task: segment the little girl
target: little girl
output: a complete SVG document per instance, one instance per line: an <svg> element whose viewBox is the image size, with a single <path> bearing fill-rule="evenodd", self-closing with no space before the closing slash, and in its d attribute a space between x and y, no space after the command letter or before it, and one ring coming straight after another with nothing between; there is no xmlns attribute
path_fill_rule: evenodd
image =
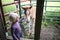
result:
<svg viewBox="0 0 60 40"><path fill-rule="evenodd" d="M20 40L20 38L22 35L21 27L19 21L22 20L22 19L19 20L19 17L17 13L10 13L9 16L9 18L12 23L11 28L11 32L13 39L14 40Z"/></svg>

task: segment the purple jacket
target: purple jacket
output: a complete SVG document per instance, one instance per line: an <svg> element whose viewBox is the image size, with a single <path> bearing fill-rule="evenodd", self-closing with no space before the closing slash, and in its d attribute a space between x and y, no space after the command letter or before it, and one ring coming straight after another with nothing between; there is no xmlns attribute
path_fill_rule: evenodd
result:
<svg viewBox="0 0 60 40"><path fill-rule="evenodd" d="M21 32L21 27L19 22L22 22L23 18L21 18L21 19L11 26L11 31L13 39L14 40L16 40L18 38L20 40L20 36L22 35Z"/></svg>

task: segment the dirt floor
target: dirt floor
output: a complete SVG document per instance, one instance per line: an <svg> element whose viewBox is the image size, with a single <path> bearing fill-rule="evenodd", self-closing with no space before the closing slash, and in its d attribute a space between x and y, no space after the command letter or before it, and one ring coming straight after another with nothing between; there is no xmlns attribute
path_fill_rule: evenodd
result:
<svg viewBox="0 0 60 40"><path fill-rule="evenodd" d="M40 40L60 40L60 29L58 29L54 26L49 26L51 27L42 27L41 29Z"/></svg>
<svg viewBox="0 0 60 40"><path fill-rule="evenodd" d="M56 28L55 26L49 25L45 27L42 27L41 29L40 40L60 40L60 29ZM31 10L32 17L36 17L35 16L34 14L36 13L36 8L34 6Z"/></svg>
<svg viewBox="0 0 60 40"><path fill-rule="evenodd" d="M54 26L47 25L49 26L47 27L48 26L44 27L41 27L41 29L40 40L60 40L60 29L59 29ZM26 40L34 40L32 39L25 39ZM23 39L25 38L23 38L21 39L25 40Z"/></svg>

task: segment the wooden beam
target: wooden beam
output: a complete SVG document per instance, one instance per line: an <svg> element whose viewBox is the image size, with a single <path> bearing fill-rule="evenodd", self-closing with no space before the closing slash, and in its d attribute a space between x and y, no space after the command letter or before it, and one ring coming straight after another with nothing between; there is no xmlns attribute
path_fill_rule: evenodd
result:
<svg viewBox="0 0 60 40"><path fill-rule="evenodd" d="M1 6L6 6L11 5L16 3L20 3L17 1L16 2L6 3L8 4L4 4Z"/></svg>
<svg viewBox="0 0 60 40"><path fill-rule="evenodd" d="M40 40L40 33L41 29L42 17L44 4L44 0L37 0L37 4L36 8L37 6L36 14L36 18L35 23L36 21L35 26L35 36L34 40Z"/></svg>

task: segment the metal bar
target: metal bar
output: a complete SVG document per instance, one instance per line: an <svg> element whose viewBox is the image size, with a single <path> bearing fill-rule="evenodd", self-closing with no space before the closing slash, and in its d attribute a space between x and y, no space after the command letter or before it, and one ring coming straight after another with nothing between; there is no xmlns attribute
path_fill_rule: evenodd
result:
<svg viewBox="0 0 60 40"><path fill-rule="evenodd" d="M17 2L7 3L9 4L4 4L1 6L6 6L11 5L16 3L20 3L18 1Z"/></svg>
<svg viewBox="0 0 60 40"><path fill-rule="evenodd" d="M47 0L47 2L60 2L60 0ZM43 1L46 2L46 0Z"/></svg>
<svg viewBox="0 0 60 40"><path fill-rule="evenodd" d="M60 9L60 6L43 6L46 7L59 7Z"/></svg>
<svg viewBox="0 0 60 40"><path fill-rule="evenodd" d="M17 1L14 3L14 2L6 4L3 4L3 6L6 6L11 5L16 3L20 3ZM60 6L43 6L46 7L60 7ZM45 0L45 2L46 2L46 1ZM29 4L28 3L28 5L29 5Z"/></svg>
<svg viewBox="0 0 60 40"><path fill-rule="evenodd" d="M19 1L19 9L20 19L21 17L21 5L20 2L21 4L20 0Z"/></svg>
<svg viewBox="0 0 60 40"><path fill-rule="evenodd" d="M45 6L45 16L46 14L47 10L46 12L47 6L47 0L46 1L44 8ZM44 17L46 18L46 16ZM45 20L46 23L46 19Z"/></svg>
<svg viewBox="0 0 60 40"><path fill-rule="evenodd" d="M49 2L60 2L60 1L46 1Z"/></svg>
<svg viewBox="0 0 60 40"><path fill-rule="evenodd" d="M8 40L6 38L5 31L6 33L5 28L5 22L4 24L5 21L3 11L2 4L2 0L0 0L0 13L1 19L0 17L1 21L2 26L1 25L0 27L2 27L2 33L3 34L1 34L3 38L0 40Z"/></svg>
<svg viewBox="0 0 60 40"><path fill-rule="evenodd" d="M5 14L4 17L9 15L9 13L7 14Z"/></svg>
<svg viewBox="0 0 60 40"><path fill-rule="evenodd" d="M4 26L5 30L6 31L7 31L5 19L4 14L2 3L2 1L0 1L0 3L2 15L3 20L4 24L5 28Z"/></svg>
<svg viewBox="0 0 60 40"><path fill-rule="evenodd" d="M60 11L54 11L50 10L48 11L48 9L46 12L54 13L52 12L56 13L60 13Z"/></svg>
<svg viewBox="0 0 60 40"><path fill-rule="evenodd" d="M2 3L2 1L0 1L1 10L2 14L3 22L4 22L4 26L7 26L6 25L5 18L4 17L4 13ZM5 27L5 28L6 28L7 27ZM7 31L7 30L6 29L6 31Z"/></svg>
<svg viewBox="0 0 60 40"><path fill-rule="evenodd" d="M1 6L6 6L11 5L16 3L20 3L17 1L16 2L6 3L8 4L4 4ZM26 1L22 1L20 2L24 2Z"/></svg>
<svg viewBox="0 0 60 40"><path fill-rule="evenodd" d="M35 22L36 20L35 27L35 36L34 40L40 40L40 36L41 28L42 16L43 12L44 0L37 0L37 7L36 14L36 18Z"/></svg>

